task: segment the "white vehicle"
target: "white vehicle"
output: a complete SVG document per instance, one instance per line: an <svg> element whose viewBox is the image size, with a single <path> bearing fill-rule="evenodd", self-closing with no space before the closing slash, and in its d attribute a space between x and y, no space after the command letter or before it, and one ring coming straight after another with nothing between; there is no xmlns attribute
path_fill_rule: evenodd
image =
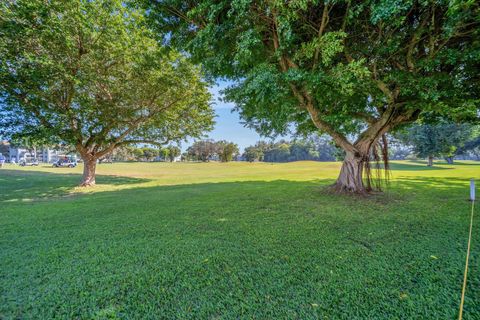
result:
<svg viewBox="0 0 480 320"><path fill-rule="evenodd" d="M77 166L77 161L75 156L66 156L64 157L63 157L53 163L53 167L64 167L73 168Z"/></svg>
<svg viewBox="0 0 480 320"><path fill-rule="evenodd" d="M35 158L27 158L20 160L19 163L20 166L37 166L39 165L39 161Z"/></svg>

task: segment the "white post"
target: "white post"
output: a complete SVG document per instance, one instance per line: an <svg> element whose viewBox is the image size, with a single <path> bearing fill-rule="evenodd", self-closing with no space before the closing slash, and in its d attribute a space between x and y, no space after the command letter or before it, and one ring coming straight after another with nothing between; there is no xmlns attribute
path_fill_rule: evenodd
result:
<svg viewBox="0 0 480 320"><path fill-rule="evenodd" d="M475 183L473 177L470 181L470 199L471 201L475 201Z"/></svg>

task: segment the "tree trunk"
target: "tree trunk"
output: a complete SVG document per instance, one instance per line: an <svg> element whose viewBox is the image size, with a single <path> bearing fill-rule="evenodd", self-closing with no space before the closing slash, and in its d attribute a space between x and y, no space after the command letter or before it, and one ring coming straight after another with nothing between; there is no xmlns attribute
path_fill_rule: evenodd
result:
<svg viewBox="0 0 480 320"><path fill-rule="evenodd" d="M450 156L451 157L445 157L446 162L449 164L453 164L454 162L454 158Z"/></svg>
<svg viewBox="0 0 480 320"><path fill-rule="evenodd" d="M82 181L80 185L80 186L84 187L93 186L95 185L96 165L96 160L95 158L91 158L89 159L83 159L84 161L84 167Z"/></svg>
<svg viewBox="0 0 480 320"><path fill-rule="evenodd" d="M336 182L333 187L336 192L343 193L352 193L363 194L368 193L364 185L362 176L365 163L365 158L357 154L347 153L342 165L341 170Z"/></svg>
<svg viewBox="0 0 480 320"><path fill-rule="evenodd" d="M428 162L427 166L432 167L433 165L433 156L429 156L428 158Z"/></svg>

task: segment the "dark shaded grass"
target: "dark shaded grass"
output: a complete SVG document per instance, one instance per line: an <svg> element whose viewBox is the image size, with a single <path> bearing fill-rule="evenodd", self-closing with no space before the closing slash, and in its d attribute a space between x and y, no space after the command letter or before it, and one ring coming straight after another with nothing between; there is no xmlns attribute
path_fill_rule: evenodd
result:
<svg viewBox="0 0 480 320"><path fill-rule="evenodd" d="M289 181L221 183L142 188L92 194L59 201L2 204L0 216L0 318L44 319L59 318L103 319L107 318L138 319L236 319L240 318L281 319L454 319L458 309L466 244L469 210L464 179L438 179L419 177L392 182L389 193L366 199L329 195L321 187L332 181L296 182ZM480 318L479 223L477 211L464 320ZM55 175L59 185L68 184L73 177ZM1 179L16 179L15 173Z"/></svg>
<svg viewBox="0 0 480 320"><path fill-rule="evenodd" d="M427 167L430 168L434 168L438 166L478 166L479 162L478 161L474 161L466 162L462 160L455 160L453 164L450 164L443 160L434 160L433 163L433 167ZM415 163L419 164L423 166L427 166L428 161L424 160L408 160L409 163ZM400 164L402 163L398 163L396 164Z"/></svg>
<svg viewBox="0 0 480 320"><path fill-rule="evenodd" d="M450 170L454 168L449 167L445 167L440 164L441 165L437 164L431 167L425 165L427 164L420 161L409 161L412 162L410 163L391 163L390 166L390 170L397 171L424 171L445 170ZM418 163L421 165L412 164L411 163ZM383 169L383 165L379 165L382 167Z"/></svg>
<svg viewBox="0 0 480 320"><path fill-rule="evenodd" d="M2 169L0 172L0 202L8 201L12 202L17 201L38 200L43 198L48 199L55 197L66 195L72 187L78 185L81 181L81 175L74 173L61 173L55 174L46 172L30 171L22 171L11 169ZM98 175L96 180L98 185L108 184L109 185L119 185L139 183L150 181L147 179L129 177ZM59 171L66 170L63 168L59 168Z"/></svg>

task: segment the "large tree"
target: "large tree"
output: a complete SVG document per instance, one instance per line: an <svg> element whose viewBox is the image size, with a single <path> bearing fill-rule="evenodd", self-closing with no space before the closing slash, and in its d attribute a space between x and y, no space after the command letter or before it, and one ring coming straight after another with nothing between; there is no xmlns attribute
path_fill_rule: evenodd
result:
<svg viewBox="0 0 480 320"><path fill-rule="evenodd" d="M479 1L420 1L338 0L330 1L308 0L299 1L253 0L163 0L159 1L145 1L151 21L165 41L188 51L193 60L201 63L211 76L233 79L235 83L227 92L227 99L235 102L242 117L251 126L266 135L285 133L295 123L297 131L319 131L329 134L337 145L345 151L345 158L335 187L337 191L363 193L370 191L370 183L364 184L362 172L369 171L368 161L378 155L377 148L381 146L386 156L386 133L404 124L414 121L426 113L439 113L451 116L478 117L480 41Z"/></svg>
<svg viewBox="0 0 480 320"><path fill-rule="evenodd" d="M186 150L188 156L192 159L198 161L207 162L211 160L217 153L217 145L215 141L211 139L204 140L196 141Z"/></svg>
<svg viewBox="0 0 480 320"><path fill-rule="evenodd" d="M221 141L216 142L217 149L217 153L220 161L223 162L229 162L233 160L239 153L239 149L238 145L232 142L229 142L225 140L221 140Z"/></svg>
<svg viewBox="0 0 480 320"><path fill-rule="evenodd" d="M0 97L4 102L1 112L1 125L11 135L45 136L73 145L84 161L83 186L95 185L95 170L97 160L111 153L114 149L125 145L144 143L158 145L181 140L189 136L197 137L213 126L213 112L210 106L210 96L200 70L189 62L180 53L162 48L154 38L145 21L144 12L127 0L17 0L0 2Z"/></svg>
<svg viewBox="0 0 480 320"><path fill-rule="evenodd" d="M244 154L243 154L246 160L247 161L251 162L258 161L264 161L264 157L266 152L273 146L273 143L269 143L264 141L258 141L256 144L245 148Z"/></svg>
<svg viewBox="0 0 480 320"><path fill-rule="evenodd" d="M168 157L170 161L171 162L175 161L175 159L181 155L181 149L177 146L170 145L169 147L168 145Z"/></svg>
<svg viewBox="0 0 480 320"><path fill-rule="evenodd" d="M474 131L474 127L468 124L442 123L437 124L417 124L408 128L397 134L397 136L403 143L412 147L417 156L428 159L427 166L433 166L433 161L434 157L444 157L447 162L453 164L453 159L457 152L464 147L466 142L473 137Z"/></svg>
<svg viewBox="0 0 480 320"><path fill-rule="evenodd" d="M467 156L475 156L476 160L480 160L480 125L476 125L471 128L471 134L467 141L460 147L456 150L456 154L458 155Z"/></svg>

